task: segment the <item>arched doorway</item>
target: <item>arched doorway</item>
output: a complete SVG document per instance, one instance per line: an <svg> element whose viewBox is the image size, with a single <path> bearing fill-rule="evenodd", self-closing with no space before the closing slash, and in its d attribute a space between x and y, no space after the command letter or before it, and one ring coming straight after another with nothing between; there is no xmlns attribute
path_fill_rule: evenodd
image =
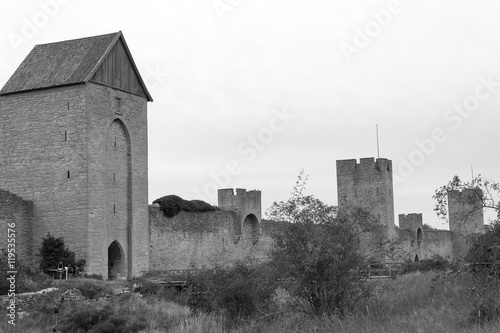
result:
<svg viewBox="0 0 500 333"><path fill-rule="evenodd" d="M132 218L132 150L130 136L128 131L123 121L119 119L114 119L108 128L106 148L106 163L107 167L105 187L106 186L107 237L109 241L116 239L122 240L122 244L119 244L123 254L123 245L127 254L122 258L127 258L128 262L122 262L125 268L124 272L118 271L122 277L130 277L132 265L132 236L131 232L133 223ZM115 273L108 276L116 276Z"/></svg>
<svg viewBox="0 0 500 333"><path fill-rule="evenodd" d="M414 260L414 262L418 262L419 260L418 254L416 254Z"/></svg>
<svg viewBox="0 0 500 333"><path fill-rule="evenodd" d="M257 242L259 238L259 222L256 216L252 214L250 214L245 217L243 224L243 236L245 240L250 241L255 245Z"/></svg>
<svg viewBox="0 0 500 333"><path fill-rule="evenodd" d="M108 248L108 279L113 279L127 276L126 263L124 256L123 250L121 246L118 241L113 241Z"/></svg>

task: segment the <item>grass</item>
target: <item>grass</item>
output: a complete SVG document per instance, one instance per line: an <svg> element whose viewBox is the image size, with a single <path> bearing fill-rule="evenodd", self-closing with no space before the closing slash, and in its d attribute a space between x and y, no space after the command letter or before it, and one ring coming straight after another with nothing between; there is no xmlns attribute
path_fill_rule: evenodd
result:
<svg viewBox="0 0 500 333"><path fill-rule="evenodd" d="M373 288L373 296L353 313L342 319L333 316L318 318L299 313L282 314L243 322L237 327L231 329L224 327L225 319L222 314L192 314L188 307L176 303L158 294L141 297L137 294L124 294L108 298L88 301L89 307L98 308L112 307L115 315L129 322L144 321L146 328L140 332L163 333L247 333L268 332L272 333L285 332L324 333L328 332L363 333L398 333L402 332L449 333L461 332L476 333L496 333L500 331L500 320L481 326L468 324L474 303L470 291L474 281L468 276L454 277L432 272L421 273L417 272L394 279L370 281ZM49 332L55 321L55 315L47 311L39 311L16 321L17 325L13 327L6 322L5 309L1 309L0 332ZM82 288L82 293L98 294L102 289L107 291L123 286L115 282L78 280L74 280L59 284L60 289ZM86 305L81 302L65 302L59 318ZM49 296L43 306L50 310L52 301Z"/></svg>

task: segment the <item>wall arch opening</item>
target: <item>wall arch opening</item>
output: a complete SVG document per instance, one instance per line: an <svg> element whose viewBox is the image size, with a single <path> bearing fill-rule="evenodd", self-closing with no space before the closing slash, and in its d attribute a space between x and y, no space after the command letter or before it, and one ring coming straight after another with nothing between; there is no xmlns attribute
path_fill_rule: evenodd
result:
<svg viewBox="0 0 500 333"><path fill-rule="evenodd" d="M250 214L245 217L243 224L243 237L247 240L251 242L255 245L257 242L259 238L259 222L257 217L253 214Z"/></svg>
<svg viewBox="0 0 500 333"><path fill-rule="evenodd" d="M122 247L117 241L113 241L108 248L108 279L112 279L119 278L127 276L127 265Z"/></svg>
<svg viewBox="0 0 500 333"><path fill-rule="evenodd" d="M419 228L417 230L417 247L420 247L422 242L423 236L422 230L423 229Z"/></svg>
<svg viewBox="0 0 500 333"><path fill-rule="evenodd" d="M119 275L127 277L131 276L132 260L132 237L131 233L133 221L132 220L132 151L130 135L128 130L124 123L121 119L116 118L109 124L106 143L106 174L105 178L106 194L106 209L107 215L108 241L115 239L122 239L125 243L127 252L125 256L128 262L124 264L127 270Z"/></svg>
<svg viewBox="0 0 500 333"><path fill-rule="evenodd" d="M418 262L419 260L418 254L416 254L414 260L414 262Z"/></svg>

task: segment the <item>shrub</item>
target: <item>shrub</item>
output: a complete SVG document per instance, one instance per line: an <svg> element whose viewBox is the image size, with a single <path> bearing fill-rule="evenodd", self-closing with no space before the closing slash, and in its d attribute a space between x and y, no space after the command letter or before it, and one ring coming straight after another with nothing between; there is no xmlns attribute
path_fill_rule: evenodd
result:
<svg viewBox="0 0 500 333"><path fill-rule="evenodd" d="M400 274L406 274L419 271L421 272L436 271L448 270L451 266L448 260L441 257L436 257L432 259L425 259L415 262L410 262L405 264Z"/></svg>
<svg viewBox="0 0 500 333"><path fill-rule="evenodd" d="M468 298L472 306L468 319L470 324L476 324L483 325L488 323L497 321L500 317L500 293L498 289L497 284L487 280L479 279L474 287L470 288Z"/></svg>
<svg viewBox="0 0 500 333"><path fill-rule="evenodd" d="M16 263L15 270L17 271L16 278L16 293L35 291L46 287L50 284L51 280L41 271L33 258L16 258ZM0 272L0 295L4 295L7 294L10 287L10 283L7 279L7 270L2 269ZM6 251L0 251L0 267L8 267L8 257Z"/></svg>
<svg viewBox="0 0 500 333"><path fill-rule="evenodd" d="M366 267L371 259L384 257L385 247L390 243L379 237L376 231L379 226L378 220L368 212L358 207L347 207L339 211L335 207L328 205L311 195L302 195L307 178L301 172L290 198L284 202L274 203L267 212L270 219L289 222L282 232L274 237L275 245L271 255L272 263L280 273L285 282L281 286L297 299L302 300L302 309L315 315L336 314L343 316L359 302L369 295L365 275L359 267Z"/></svg>
<svg viewBox="0 0 500 333"><path fill-rule="evenodd" d="M56 238L49 233L48 233L46 238L43 238L41 247L39 251L40 257L41 257L40 268L44 273L48 273L50 268L51 269L57 268L59 262L62 262L65 267L76 264L75 259L75 253L69 250L65 245L64 241L62 237Z"/></svg>
<svg viewBox="0 0 500 333"><path fill-rule="evenodd" d="M111 289L105 285L99 283L94 281L88 280L83 280L81 284L79 284L75 287L80 290L83 296L88 299L96 299L101 297L105 297L111 295L112 293Z"/></svg>
<svg viewBox="0 0 500 333"><path fill-rule="evenodd" d="M465 258L472 268L473 271L477 273L484 273L488 275L493 275L500 276L500 222L497 221L492 224L487 232L477 238L471 247Z"/></svg>
<svg viewBox="0 0 500 333"><path fill-rule="evenodd" d="M257 313L257 311L264 312L269 308L273 293L276 287L276 275L269 265L264 264L256 265L252 265L248 263L240 262L229 268L205 269L192 274L188 278L189 291L188 292L188 303L192 310L196 312L204 312L208 313L213 312L226 314L229 321L233 323L240 319L249 317Z"/></svg>
<svg viewBox="0 0 500 333"><path fill-rule="evenodd" d="M113 307L109 304L102 306L95 303L91 304L78 305L63 316L59 325L61 332L69 332L73 333L78 332L103 333L135 333L145 329L147 325L145 317L136 317L117 313Z"/></svg>
<svg viewBox="0 0 500 333"><path fill-rule="evenodd" d="M147 327L145 318L141 317L137 319L135 318L128 318L122 315L113 315L105 321L101 321L90 330L89 333L135 333L145 329Z"/></svg>
<svg viewBox="0 0 500 333"><path fill-rule="evenodd" d="M77 307L68 313L63 317L59 326L62 332L78 332L80 331L87 332L95 326L101 322L105 321L113 314L113 310L109 304L101 308L88 304L83 306Z"/></svg>
<svg viewBox="0 0 500 333"><path fill-rule="evenodd" d="M213 211L217 210L217 208L203 201L199 200L194 200L188 201L183 199L178 196L174 195L168 195L157 199L152 203L156 203L160 205L160 209L163 211L164 215L170 218L176 215L181 211L192 212L206 212Z"/></svg>

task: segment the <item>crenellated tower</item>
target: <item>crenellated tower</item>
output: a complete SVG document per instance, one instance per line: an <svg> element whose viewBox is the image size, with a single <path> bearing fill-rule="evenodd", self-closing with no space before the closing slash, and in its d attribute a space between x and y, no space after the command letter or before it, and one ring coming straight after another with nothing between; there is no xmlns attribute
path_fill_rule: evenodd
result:
<svg viewBox="0 0 500 333"><path fill-rule="evenodd" d="M480 189L457 189L448 191L448 200L449 228L452 233L453 253L455 257L463 256L469 248L471 239L483 232L484 226L484 218L482 204L483 194Z"/></svg>
<svg viewBox="0 0 500 333"><path fill-rule="evenodd" d="M218 205L220 209L235 212L236 218L233 227L232 233L234 237L234 242L238 243L243 235L243 242L252 242L254 245L258 240L260 236L261 212L261 191L257 190L248 191L245 189L238 188L234 191L233 189L218 189Z"/></svg>
<svg viewBox="0 0 500 333"><path fill-rule="evenodd" d="M384 158L361 158L359 164L356 159L342 160L337 160L336 164L337 170L337 182L338 202L339 208L349 206L358 206L367 210L385 226L385 231L386 237L396 237L394 215L393 181L392 172L392 161Z"/></svg>

